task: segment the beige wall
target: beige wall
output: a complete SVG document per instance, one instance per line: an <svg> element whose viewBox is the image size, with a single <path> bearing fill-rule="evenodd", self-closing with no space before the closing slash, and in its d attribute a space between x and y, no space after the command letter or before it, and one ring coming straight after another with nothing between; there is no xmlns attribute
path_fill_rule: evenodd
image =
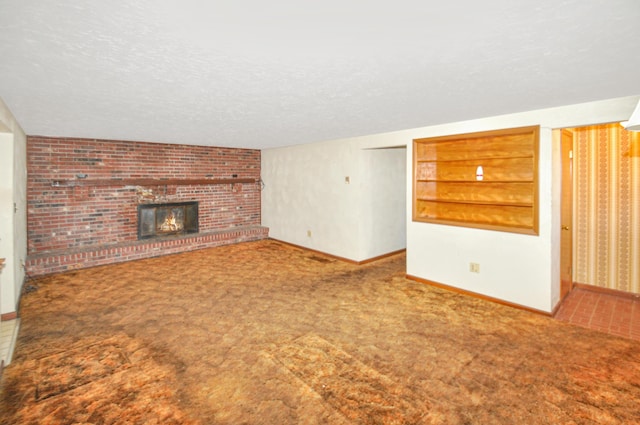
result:
<svg viewBox="0 0 640 425"><path fill-rule="evenodd" d="M574 273L574 282L640 294L640 133L627 131L617 124L574 128Z"/></svg>

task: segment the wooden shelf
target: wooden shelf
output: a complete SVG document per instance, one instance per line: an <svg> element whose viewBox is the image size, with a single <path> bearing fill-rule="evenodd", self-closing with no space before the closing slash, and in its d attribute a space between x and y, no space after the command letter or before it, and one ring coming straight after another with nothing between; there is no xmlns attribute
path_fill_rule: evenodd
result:
<svg viewBox="0 0 640 425"><path fill-rule="evenodd" d="M52 187L97 187L120 186L143 186L196 185L212 185L227 184L250 183L258 183L260 179L250 178L229 178L225 179L88 179L66 180L54 180L50 183Z"/></svg>
<svg viewBox="0 0 640 425"><path fill-rule="evenodd" d="M413 140L413 221L437 223L529 234L538 234L538 160L539 126L532 126L484 132L418 139Z"/></svg>
<svg viewBox="0 0 640 425"><path fill-rule="evenodd" d="M485 186L488 184L502 184L523 183L527 184L532 182L529 180L493 180L484 180L480 181L473 179L469 178L465 180L455 179L436 179L438 180L430 179L420 179L416 179L416 182L433 183L462 183L470 185Z"/></svg>
<svg viewBox="0 0 640 425"><path fill-rule="evenodd" d="M513 156L505 154L504 156L479 156L471 158L461 159L448 159L444 160L436 159L418 159L417 162L420 163L469 163L478 164L479 161L490 161L506 159L530 159L533 157L530 155L513 155Z"/></svg>
<svg viewBox="0 0 640 425"><path fill-rule="evenodd" d="M419 201L447 204L475 205L482 206L499 206L520 207L533 208L533 203L511 202L506 201L494 202L484 201L462 200L444 200L437 198L427 198L421 197L415 199Z"/></svg>

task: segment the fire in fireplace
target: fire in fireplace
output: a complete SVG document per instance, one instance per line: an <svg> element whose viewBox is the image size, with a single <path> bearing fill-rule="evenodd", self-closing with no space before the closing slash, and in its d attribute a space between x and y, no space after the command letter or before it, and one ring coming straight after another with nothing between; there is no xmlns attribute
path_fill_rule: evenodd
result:
<svg viewBox="0 0 640 425"><path fill-rule="evenodd" d="M184 233L198 233L198 201L192 201L190 202L154 204L142 204L138 205L138 239L144 239Z"/></svg>

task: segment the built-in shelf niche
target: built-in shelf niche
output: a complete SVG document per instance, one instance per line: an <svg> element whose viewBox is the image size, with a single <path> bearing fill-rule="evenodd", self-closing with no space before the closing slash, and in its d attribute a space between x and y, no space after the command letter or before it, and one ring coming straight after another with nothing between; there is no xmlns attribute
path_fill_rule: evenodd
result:
<svg viewBox="0 0 640 425"><path fill-rule="evenodd" d="M414 139L413 144L413 220L417 221L538 235L538 160L539 126L526 127L430 138Z"/></svg>

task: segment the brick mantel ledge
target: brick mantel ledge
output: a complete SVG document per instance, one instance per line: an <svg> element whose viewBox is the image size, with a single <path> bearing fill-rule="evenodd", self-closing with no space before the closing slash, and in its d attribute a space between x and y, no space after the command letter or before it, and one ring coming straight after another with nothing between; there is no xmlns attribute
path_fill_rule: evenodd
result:
<svg viewBox="0 0 640 425"><path fill-rule="evenodd" d="M268 228L261 226L245 226L210 232L136 241L114 245L106 245L82 249L40 253L28 256L26 262L26 272L29 277L33 277L79 269L165 255L244 242L266 239L268 235Z"/></svg>

